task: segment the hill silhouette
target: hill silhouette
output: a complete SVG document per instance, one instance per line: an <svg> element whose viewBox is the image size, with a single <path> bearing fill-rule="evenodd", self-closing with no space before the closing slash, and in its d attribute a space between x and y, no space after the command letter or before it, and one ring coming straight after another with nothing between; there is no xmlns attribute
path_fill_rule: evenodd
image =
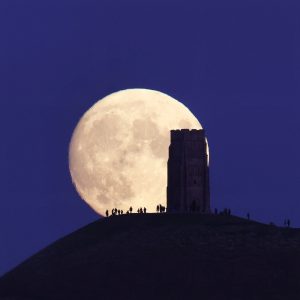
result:
<svg viewBox="0 0 300 300"><path fill-rule="evenodd" d="M267 225L231 216L188 214L131 214L111 217L99 220L59 240L30 258L0 279L0 299L220 299L224 300L245 299L300 299L300 230Z"/></svg>

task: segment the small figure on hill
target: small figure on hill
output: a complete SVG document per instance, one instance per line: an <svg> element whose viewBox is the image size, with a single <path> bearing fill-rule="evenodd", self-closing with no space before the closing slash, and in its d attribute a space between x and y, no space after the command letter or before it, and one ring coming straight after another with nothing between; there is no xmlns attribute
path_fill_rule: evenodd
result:
<svg viewBox="0 0 300 300"><path fill-rule="evenodd" d="M132 206L130 206L129 211L131 214L133 210Z"/></svg>
<svg viewBox="0 0 300 300"><path fill-rule="evenodd" d="M123 215L123 210L121 210L121 214Z"/></svg>
<svg viewBox="0 0 300 300"><path fill-rule="evenodd" d="M224 211L224 215L229 216L231 215L231 210L229 208L225 208Z"/></svg>
<svg viewBox="0 0 300 300"><path fill-rule="evenodd" d="M109 215L109 211L107 209L106 211L106 217L110 216Z"/></svg>
<svg viewBox="0 0 300 300"><path fill-rule="evenodd" d="M247 215L247 219L250 220L250 215L248 211Z"/></svg>
<svg viewBox="0 0 300 300"><path fill-rule="evenodd" d="M160 211L160 205L157 205L156 210L157 213L161 212Z"/></svg>
<svg viewBox="0 0 300 300"><path fill-rule="evenodd" d="M144 207L144 212L146 215L146 207Z"/></svg>
<svg viewBox="0 0 300 300"><path fill-rule="evenodd" d="M191 208L190 208L192 212L195 212L196 210L196 204L195 200L193 200L191 206Z"/></svg>
<svg viewBox="0 0 300 300"><path fill-rule="evenodd" d="M113 208L111 214L113 217L114 213L114 209Z"/></svg>
<svg viewBox="0 0 300 300"><path fill-rule="evenodd" d="M120 210L118 210L118 215L120 215Z"/></svg>

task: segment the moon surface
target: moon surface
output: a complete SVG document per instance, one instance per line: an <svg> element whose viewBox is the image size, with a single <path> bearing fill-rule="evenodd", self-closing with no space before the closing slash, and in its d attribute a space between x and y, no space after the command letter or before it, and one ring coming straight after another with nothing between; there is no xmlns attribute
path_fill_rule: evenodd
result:
<svg viewBox="0 0 300 300"><path fill-rule="evenodd" d="M69 166L72 180L80 196L99 214L104 215L107 208L111 212L111 208L118 208L126 212L131 205L134 211L141 207L146 207L148 212L155 212L157 204L166 205L167 165L171 129L202 129L201 125L195 116L183 104L171 97L158 91L143 89L128 89L111 94L95 103L82 117L74 130L69 147Z"/></svg>

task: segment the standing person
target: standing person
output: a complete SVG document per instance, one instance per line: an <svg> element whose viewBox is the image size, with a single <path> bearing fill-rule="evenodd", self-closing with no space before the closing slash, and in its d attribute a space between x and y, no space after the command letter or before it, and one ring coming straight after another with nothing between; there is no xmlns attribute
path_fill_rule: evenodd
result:
<svg viewBox="0 0 300 300"><path fill-rule="evenodd" d="M107 209L106 211L106 217L110 216L109 215L109 213Z"/></svg>
<svg viewBox="0 0 300 300"><path fill-rule="evenodd" d="M129 211L131 214L133 210L132 206L130 206Z"/></svg>
<svg viewBox="0 0 300 300"><path fill-rule="evenodd" d="M160 209L159 205L157 205L156 210L157 213L159 213Z"/></svg>
<svg viewBox="0 0 300 300"><path fill-rule="evenodd" d="M144 207L144 212L146 215L146 207Z"/></svg>

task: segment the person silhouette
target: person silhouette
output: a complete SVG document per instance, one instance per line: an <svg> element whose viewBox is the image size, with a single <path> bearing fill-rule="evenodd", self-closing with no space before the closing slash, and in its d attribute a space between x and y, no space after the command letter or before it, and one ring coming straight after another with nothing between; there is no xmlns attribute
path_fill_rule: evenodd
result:
<svg viewBox="0 0 300 300"><path fill-rule="evenodd" d="M160 209L159 205L157 205L156 210L157 213L159 213Z"/></svg>
<svg viewBox="0 0 300 300"><path fill-rule="evenodd" d="M107 209L106 211L106 217L110 216L109 215L109 213Z"/></svg>
<svg viewBox="0 0 300 300"><path fill-rule="evenodd" d="M191 211L194 212L196 211L196 204L195 200L193 200L190 208Z"/></svg>
<svg viewBox="0 0 300 300"><path fill-rule="evenodd" d="M144 212L146 215L146 207L144 207Z"/></svg>
<svg viewBox="0 0 300 300"><path fill-rule="evenodd" d="M130 206L129 211L131 214L133 210L132 206Z"/></svg>

